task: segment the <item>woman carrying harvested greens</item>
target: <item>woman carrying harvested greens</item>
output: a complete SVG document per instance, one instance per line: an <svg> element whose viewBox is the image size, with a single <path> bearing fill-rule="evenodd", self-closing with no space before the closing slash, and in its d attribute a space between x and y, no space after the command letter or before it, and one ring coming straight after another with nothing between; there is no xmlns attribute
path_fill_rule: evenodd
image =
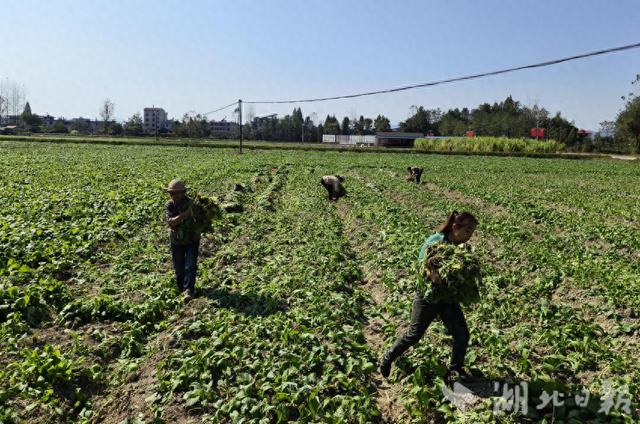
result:
<svg viewBox="0 0 640 424"><path fill-rule="evenodd" d="M419 341L433 320L439 315L449 333L453 336L454 342L450 366L450 370L456 372L462 381L469 381L473 378L465 372L463 367L470 334L459 302L467 304L478 300L477 281L480 277L478 264L465 244L476 230L477 220L471 213L454 211L449 216L446 222L439 231L428 238L422 247L418 260L419 274L409 330L398 338L392 346L384 352L380 367L380 373L385 379L389 376L392 362Z"/></svg>

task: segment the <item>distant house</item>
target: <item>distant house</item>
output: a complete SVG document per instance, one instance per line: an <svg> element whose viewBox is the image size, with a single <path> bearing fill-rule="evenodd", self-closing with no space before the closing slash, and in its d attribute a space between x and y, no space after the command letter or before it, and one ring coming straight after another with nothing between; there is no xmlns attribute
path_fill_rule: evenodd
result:
<svg viewBox="0 0 640 424"><path fill-rule="evenodd" d="M91 119L87 118L80 117L78 118L73 118L70 120L65 120L65 125L66 123L70 131L72 130L72 125L76 123L83 123L86 127L87 131L92 132L92 123Z"/></svg>
<svg viewBox="0 0 640 424"><path fill-rule="evenodd" d="M224 119L221 121L209 121L209 129L212 134L218 134L235 135L238 130L238 124L235 122L227 121Z"/></svg>
<svg viewBox="0 0 640 424"><path fill-rule="evenodd" d="M18 133L18 127L16 126L10 125L12 126L0 127L0 133L4 134L5 135L17 135Z"/></svg>
<svg viewBox="0 0 640 424"><path fill-rule="evenodd" d="M90 120L88 123L89 130L91 133L95 133L102 129L103 125L103 121L99 121L96 119L92 121Z"/></svg>
<svg viewBox="0 0 640 424"><path fill-rule="evenodd" d="M413 148L415 139L424 137L422 133L408 133L402 132L395 131L391 132L378 132L376 135L378 139L378 147L400 147Z"/></svg>
<svg viewBox="0 0 640 424"><path fill-rule="evenodd" d="M257 131L261 131L264 127L265 122L269 119L275 119L278 115L274 113L272 114L271 114L260 116L255 117L252 122L255 124Z"/></svg>
<svg viewBox="0 0 640 424"><path fill-rule="evenodd" d="M377 147L377 136L373 135L337 135L323 134L322 143L331 143L343 145L348 145L360 147Z"/></svg>
<svg viewBox="0 0 640 424"><path fill-rule="evenodd" d="M69 119L54 119L50 116L52 123L51 121L51 126L57 122L61 122L66 125L69 131L73 130L72 126L77 123L84 123L87 133L96 133L102 130L104 126L104 121L100 121L96 119L92 120L89 118L85 118L81 117ZM44 116L43 119L43 125L48 125L44 121ZM112 124L116 121L111 121Z"/></svg>
<svg viewBox="0 0 640 424"><path fill-rule="evenodd" d="M12 125L10 126L17 125L20 121L20 115L6 115L2 116L0 113L0 125Z"/></svg>
<svg viewBox="0 0 640 424"><path fill-rule="evenodd" d="M55 118L52 116L48 114L41 117L42 119L43 126L50 127L54 125Z"/></svg>

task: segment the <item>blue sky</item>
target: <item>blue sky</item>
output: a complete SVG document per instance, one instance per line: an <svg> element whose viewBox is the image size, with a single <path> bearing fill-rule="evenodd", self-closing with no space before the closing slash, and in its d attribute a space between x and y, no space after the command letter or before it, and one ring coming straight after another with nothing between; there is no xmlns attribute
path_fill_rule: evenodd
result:
<svg viewBox="0 0 640 424"><path fill-rule="evenodd" d="M119 0L71 1L1 0L0 49L0 77L26 85L34 112L68 117L97 117L101 102L108 97L116 104L116 118L125 119L151 105L163 107L171 117L179 118L187 111L207 112L240 99L247 101L300 99L341 95L391 88L512 67L640 42L640 6L637 0L595 1L451 1L284 1ZM552 113L558 111L581 128L597 130L601 121L614 119L624 102L619 98L633 88L630 83L640 71L640 48L549 67L447 85L363 98L294 105L255 105L255 114L277 113L283 116L299 105L306 116L315 113L320 120L330 113L338 117L387 115L393 124L407 118L412 104L429 108L477 107L480 103L502 101L509 95L526 105L540 104ZM231 119L231 108L209 117Z"/></svg>

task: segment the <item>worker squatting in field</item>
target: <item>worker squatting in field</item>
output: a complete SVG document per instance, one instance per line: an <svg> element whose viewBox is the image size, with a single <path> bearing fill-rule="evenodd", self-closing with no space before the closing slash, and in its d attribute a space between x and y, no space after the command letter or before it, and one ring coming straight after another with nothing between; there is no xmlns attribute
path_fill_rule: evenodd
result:
<svg viewBox="0 0 640 424"><path fill-rule="evenodd" d="M408 167L407 170L409 171L410 175L407 179L407 181L411 181L415 178L416 184L420 184L421 177L423 172L423 168L419 167Z"/></svg>
<svg viewBox="0 0 640 424"><path fill-rule="evenodd" d="M345 179L343 176L335 175L326 175L321 178L321 183L327 191L330 201L337 201L338 198L343 197L348 193L343 185Z"/></svg>

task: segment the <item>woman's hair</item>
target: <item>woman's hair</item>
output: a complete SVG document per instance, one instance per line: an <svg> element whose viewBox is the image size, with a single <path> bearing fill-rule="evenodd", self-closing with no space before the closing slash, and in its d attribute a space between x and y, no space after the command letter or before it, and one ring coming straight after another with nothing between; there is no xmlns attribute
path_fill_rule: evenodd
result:
<svg viewBox="0 0 640 424"><path fill-rule="evenodd" d="M406 168L408 169L406 170L411 171L412 168L410 166Z"/></svg>
<svg viewBox="0 0 640 424"><path fill-rule="evenodd" d="M446 233L451 231L453 224L457 224L459 226L469 225L470 223L477 224L478 221L474 215L468 212L464 212L453 211L449 215L444 225L440 228L439 233Z"/></svg>

